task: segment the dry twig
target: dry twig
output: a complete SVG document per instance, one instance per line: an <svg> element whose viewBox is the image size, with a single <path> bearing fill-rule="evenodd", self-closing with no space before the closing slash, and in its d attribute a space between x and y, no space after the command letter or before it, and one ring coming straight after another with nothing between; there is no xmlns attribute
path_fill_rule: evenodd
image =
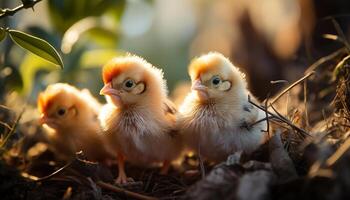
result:
<svg viewBox="0 0 350 200"><path fill-rule="evenodd" d="M334 18L331 18L331 20L338 34L341 38L341 40L345 46L347 50L347 51L350 55L350 45L347 40L346 37L339 24Z"/></svg>
<svg viewBox="0 0 350 200"><path fill-rule="evenodd" d="M0 148L1 149L3 149L5 146L10 137L12 136L15 131L17 126L19 122L22 117L23 114L25 110L25 108L23 108L21 112L18 116L14 124L11 128L10 131L5 137L3 141L1 141Z"/></svg>
<svg viewBox="0 0 350 200"><path fill-rule="evenodd" d="M315 73L316 72L313 71L309 72L301 78L300 79L296 81L280 93L271 101L270 105L274 104L275 102L287 92L300 83Z"/></svg>
<svg viewBox="0 0 350 200"><path fill-rule="evenodd" d="M200 143L198 143L198 157L199 163L201 174L202 180L205 176L205 170L204 163L202 158L201 153Z"/></svg>
<svg viewBox="0 0 350 200"><path fill-rule="evenodd" d="M74 161L74 159L73 159L62 167L50 174L46 176L39 178L36 180L34 181L37 182L41 182L51 178L56 175L58 174L71 165Z"/></svg>
<svg viewBox="0 0 350 200"><path fill-rule="evenodd" d="M250 96L248 96L248 102L265 112L266 112L270 115L274 117L274 119L277 119L282 122L287 124L291 127L297 131L301 133L305 136L310 136L310 137L312 136L303 129L295 125L290 121L279 113L272 105L270 102L270 107L273 109L276 114L272 113L273 112L268 111L268 108L265 108L251 101Z"/></svg>
<svg viewBox="0 0 350 200"><path fill-rule="evenodd" d="M322 57L315 62L311 65L308 68L305 72L304 74L308 74L313 71L315 71L317 67L318 67L322 64L329 61L334 59L340 55L341 55L347 52L347 50L344 46L343 48L341 48L334 52L326 56Z"/></svg>
<svg viewBox="0 0 350 200"><path fill-rule="evenodd" d="M5 9L1 9L0 12L0 19L8 16L12 16L19 11L23 9L32 8L39 2L43 0L39 0L25 1L22 0L23 4L20 5L12 9L7 8Z"/></svg>
<svg viewBox="0 0 350 200"><path fill-rule="evenodd" d="M102 188L105 189L121 194L123 194L131 198L142 200L155 200L158 198L148 196L133 192L117 187L108 183L106 183L102 181L98 181L96 184Z"/></svg>

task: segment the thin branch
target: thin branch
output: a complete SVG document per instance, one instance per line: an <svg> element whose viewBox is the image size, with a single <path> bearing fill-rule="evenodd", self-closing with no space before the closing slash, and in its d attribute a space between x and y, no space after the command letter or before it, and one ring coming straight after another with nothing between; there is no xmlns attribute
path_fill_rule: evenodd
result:
<svg viewBox="0 0 350 200"><path fill-rule="evenodd" d="M7 110L12 111L11 108L7 107L8 106L2 105L0 103L0 108L3 109Z"/></svg>
<svg viewBox="0 0 350 200"><path fill-rule="evenodd" d="M0 120L0 125L2 125L8 129L8 130L12 130L12 127L6 123L1 121Z"/></svg>
<svg viewBox="0 0 350 200"><path fill-rule="evenodd" d="M268 118L266 117L263 118L254 122L255 123L250 124L249 127L250 128L259 123L265 121L272 119L274 119L274 116L268 116Z"/></svg>
<svg viewBox="0 0 350 200"><path fill-rule="evenodd" d="M102 188L105 189L121 194L123 194L133 199L146 200L157 200L157 198L148 196L141 194L137 193L124 189L117 187L108 183L106 183L102 181L99 181L95 183Z"/></svg>
<svg viewBox="0 0 350 200"><path fill-rule="evenodd" d="M22 117L23 114L25 110L25 108L23 108L21 112L17 118L14 124L11 128L9 133L5 136L4 140L0 143L0 149L4 148L4 147L9 139L15 131L17 126L19 122Z"/></svg>
<svg viewBox="0 0 350 200"><path fill-rule="evenodd" d="M289 130L289 128L284 125L283 125L280 123L276 121L271 120L270 122L274 124L278 125L283 128L287 130Z"/></svg>
<svg viewBox="0 0 350 200"><path fill-rule="evenodd" d="M309 121L308 109L307 104L307 83L308 82L304 81L304 104L305 112L305 116L306 126L308 130L310 126Z"/></svg>
<svg viewBox="0 0 350 200"><path fill-rule="evenodd" d="M332 60L338 56L342 54L347 52L347 49L344 47L341 48L334 52L326 56L322 57L318 60L308 67L308 68L305 72L305 74L307 74L313 71L322 64L328 61Z"/></svg>
<svg viewBox="0 0 350 200"><path fill-rule="evenodd" d="M291 127L304 135L310 136L311 138L311 135L301 128L295 125L286 118L279 113L272 105L270 102L270 107L277 113L275 114L267 110L269 109L266 108L261 107L263 106L258 105L251 101L250 96L248 96L248 102L265 112L266 112L270 115L286 124L287 124Z"/></svg>
<svg viewBox="0 0 350 200"><path fill-rule="evenodd" d="M350 17L350 14L337 14L335 15L330 15L323 17L320 19L319 20L320 22L333 19L338 18L346 18Z"/></svg>
<svg viewBox="0 0 350 200"><path fill-rule="evenodd" d="M8 16L12 16L19 11L23 9L32 8L39 2L43 0L33 0L31 1L26 1L26 3L24 4L22 4L12 9L7 8L3 9L0 10L0 19Z"/></svg>
<svg viewBox="0 0 350 200"><path fill-rule="evenodd" d="M339 24L333 17L331 20L336 30L338 35L343 39L341 40L346 47L347 48L347 52L350 53L350 45L347 40L346 37Z"/></svg>
<svg viewBox="0 0 350 200"><path fill-rule="evenodd" d="M268 94L265 102L265 109L266 107L265 115L266 117L267 129L266 131L268 134L269 139L270 137L269 129L270 131L269 123L269 119L267 111L269 98L270 94Z"/></svg>
<svg viewBox="0 0 350 200"><path fill-rule="evenodd" d="M288 83L288 81L286 80L277 80L273 81L270 81L271 84L275 84L284 83Z"/></svg>
<svg viewBox="0 0 350 200"><path fill-rule="evenodd" d="M298 131L299 132L303 134L304 135L310 136L310 137L312 136L303 129L295 125L289 120L281 114L274 108L272 104L270 104L270 106L273 110L280 118L282 121L283 122L287 124Z"/></svg>
<svg viewBox="0 0 350 200"><path fill-rule="evenodd" d="M289 84L290 83L286 80L278 80L274 81L270 81L271 84L276 84L285 83ZM288 113L289 103L289 96L290 92L288 92L286 103L286 113L287 117L288 115L289 111Z"/></svg>
<svg viewBox="0 0 350 200"><path fill-rule="evenodd" d="M56 175L61 172L68 167L73 163L74 159L72 160L66 164L62 167L50 174L46 176L39 178L36 180L35 181L35 182L39 182L44 181L51 178L52 177Z"/></svg>
<svg viewBox="0 0 350 200"><path fill-rule="evenodd" d="M300 83L315 73L315 71L312 71L308 73L298 80L291 85L280 93L280 94L275 97L270 104L271 105L273 104L281 97L287 92Z"/></svg>
<svg viewBox="0 0 350 200"><path fill-rule="evenodd" d="M203 160L201 154L200 141L199 139L198 146L198 157L199 163L201 174L202 179L206 178L205 177L205 170Z"/></svg>
<svg viewBox="0 0 350 200"><path fill-rule="evenodd" d="M336 151L334 154L329 157L326 161L327 166L331 166L336 163L339 159L341 157L347 152L350 147L350 138L348 138Z"/></svg>

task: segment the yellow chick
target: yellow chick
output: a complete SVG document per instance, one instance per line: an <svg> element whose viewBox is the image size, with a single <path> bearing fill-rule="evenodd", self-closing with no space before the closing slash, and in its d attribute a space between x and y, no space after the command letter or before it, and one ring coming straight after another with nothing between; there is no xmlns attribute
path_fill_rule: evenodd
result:
<svg viewBox="0 0 350 200"><path fill-rule="evenodd" d="M89 160L98 161L105 161L113 157L111 153L108 152L108 148L101 132L100 124L98 120L98 116L101 106L97 100L93 97L87 89L80 90L70 85L62 83L56 83L48 86L45 91L40 93L38 99L38 109L41 115L40 119L40 123L43 124L47 131L48 139L52 146L59 155L64 158L70 158L75 155L76 152L82 150Z"/></svg>
<svg viewBox="0 0 350 200"><path fill-rule="evenodd" d="M118 174L117 183L127 183L127 177L124 167L125 160L135 164L144 165L148 165L152 163L163 163L161 173L166 174L171 162L179 156L181 149L181 143L179 137L174 130L175 123L175 113L176 111L167 97L167 91L166 82L163 78L163 72L138 56L132 55L114 58L103 67L103 77L104 85L99 94L106 95L107 102L101 113L100 118L104 125L105 133L114 147L117 154L118 162Z"/></svg>
<svg viewBox="0 0 350 200"><path fill-rule="evenodd" d="M189 67L189 72L192 82L192 90L186 97L179 109L178 125L184 138L187 147L192 151L197 151L200 147L200 152L203 157L212 161L221 161L226 160L227 156L237 151L243 151L249 154L258 148L264 139L264 135L263 131L266 130L266 121L250 126L253 123L265 117L265 113L252 105L248 101L248 95L254 100L247 88L247 84L245 79L245 75L220 53L213 52L202 56L193 60Z"/></svg>

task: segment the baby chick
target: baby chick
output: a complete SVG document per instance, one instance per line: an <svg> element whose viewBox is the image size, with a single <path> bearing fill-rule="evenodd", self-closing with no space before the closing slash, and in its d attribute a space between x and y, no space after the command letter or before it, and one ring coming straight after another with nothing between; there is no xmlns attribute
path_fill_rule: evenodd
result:
<svg viewBox="0 0 350 200"><path fill-rule="evenodd" d="M267 125L265 121L249 126L253 123L265 117L265 113L253 106L248 101L248 95L252 96L248 90L245 75L220 53L209 53L193 60L189 67L189 72L192 82L192 90L186 97L179 109L179 113L178 125L186 143L190 150L197 151L199 147L201 155L207 159L213 161L221 161L226 160L227 156L237 151L242 151L248 154L257 149L263 141L263 130L266 130Z"/></svg>
<svg viewBox="0 0 350 200"><path fill-rule="evenodd" d="M101 121L105 122L105 132L115 149L117 154L118 162L118 174L117 183L127 183L127 178L124 167L125 160L135 164L148 165L152 163L163 163L161 173L166 173L172 161L178 157L181 150L181 143L179 137L174 130L175 122L175 113L176 111L167 97L167 89L165 80L163 78L163 72L138 56L132 55L114 58L103 67L103 77L104 85L99 94L106 95L107 103L101 113Z"/></svg>
<svg viewBox="0 0 350 200"><path fill-rule="evenodd" d="M102 161L112 158L112 154L109 153L104 141L103 135L101 135L101 128L98 119L98 114L101 106L98 102L90 93L87 89L81 90L67 84L61 83L57 83L48 86L45 91L39 94L38 101L38 109L41 115L40 119L40 123L45 125L49 141L57 153L62 157L67 159L75 155L76 152L82 150L89 160Z"/></svg>

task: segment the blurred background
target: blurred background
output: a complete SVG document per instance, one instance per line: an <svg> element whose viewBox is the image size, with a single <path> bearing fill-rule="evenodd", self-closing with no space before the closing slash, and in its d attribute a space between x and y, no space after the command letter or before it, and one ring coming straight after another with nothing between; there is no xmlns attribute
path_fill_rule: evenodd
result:
<svg viewBox="0 0 350 200"><path fill-rule="evenodd" d="M272 95L284 85L272 85L269 81L282 79L291 82L301 77L305 69L319 58L335 51L344 45L336 41L323 38L324 34L338 34L331 19L336 20L347 39L349 35L350 15L350 2L345 0L326 1L322 0L197 0L44 0L35 5L34 10L30 9L22 10L11 17L1 18L0 27L8 27L26 32L46 40L56 48L62 57L65 65L63 70L13 44L8 37L0 43L0 99L8 92L15 91L27 98L29 102L35 102L37 94L49 84L57 82L67 82L82 88L88 88L99 98L98 92L102 85L100 74L102 65L112 57L129 52L142 56L152 64L163 69L171 92L182 81L189 81L187 66L193 57L212 51L218 51L230 58L232 62L246 72L252 92L262 100L269 94ZM12 8L22 3L18 0L1 0L0 8Z"/></svg>

